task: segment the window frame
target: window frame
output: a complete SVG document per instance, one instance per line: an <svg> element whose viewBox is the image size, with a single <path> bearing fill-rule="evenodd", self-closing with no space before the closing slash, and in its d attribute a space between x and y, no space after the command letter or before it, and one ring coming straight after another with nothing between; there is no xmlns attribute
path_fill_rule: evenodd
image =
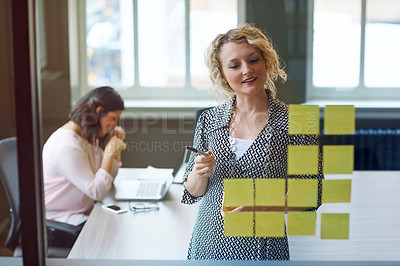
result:
<svg viewBox="0 0 400 266"><path fill-rule="evenodd" d="M364 77L365 69L364 65L365 53L365 41L366 13L367 11L366 6L368 0L361 0L360 43L360 53L359 57L360 63L359 83L357 87L352 88L324 87L318 87L313 85L313 36L314 14L314 4L315 0L310 0L308 10L309 10L308 17L307 44L307 66L306 89L306 102L309 103L332 101L330 102L352 102L356 101L363 105L376 106L376 102L385 102L380 106L384 107L388 107L385 103L390 103L389 107L396 106L395 101L400 100L400 88L396 87L367 87L364 83Z"/></svg>
<svg viewBox="0 0 400 266"><path fill-rule="evenodd" d="M126 100L128 107L139 108L140 110L152 108L165 108L169 109L174 108L186 108L191 107L195 109L199 107L209 106L216 102L209 97L207 88L196 87L191 85L190 80L190 40L190 0L184 0L185 8L185 76L184 86L179 87L168 86L162 87L154 87L140 86L139 82L138 61L138 37L137 10L138 0L130 0L133 2L134 58L134 85L128 88L113 86L118 90L122 97ZM89 91L95 88L87 83L86 50L86 1L72 0L69 5L70 64L71 98L73 103ZM238 17L237 24L241 24L245 22L246 6L246 0L237 0L237 12ZM194 107L193 102L197 102Z"/></svg>

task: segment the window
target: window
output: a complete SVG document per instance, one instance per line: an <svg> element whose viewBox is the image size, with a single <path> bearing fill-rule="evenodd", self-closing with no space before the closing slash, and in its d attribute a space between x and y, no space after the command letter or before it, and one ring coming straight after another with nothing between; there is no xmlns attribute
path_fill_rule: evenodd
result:
<svg viewBox="0 0 400 266"><path fill-rule="evenodd" d="M314 0L312 5L313 9L312 16L312 29L310 26L310 50L311 58L308 69L307 99L312 100L391 100L400 99L400 76L397 72L400 68L400 2L395 0L339 0L335 1L325 0Z"/></svg>
<svg viewBox="0 0 400 266"><path fill-rule="evenodd" d="M117 89L126 100L132 99L137 100L181 100L200 99L209 100L207 89L209 85L208 72L204 64L204 53L207 46L216 35L224 32L238 25L238 10L245 6L239 0L87 0L76 2L78 18L81 22L77 30L79 36L77 54L82 55L77 59L70 62L77 61L80 67L71 67L71 75L76 82L72 82L76 93L73 98L78 98L91 89L99 86L110 85Z"/></svg>

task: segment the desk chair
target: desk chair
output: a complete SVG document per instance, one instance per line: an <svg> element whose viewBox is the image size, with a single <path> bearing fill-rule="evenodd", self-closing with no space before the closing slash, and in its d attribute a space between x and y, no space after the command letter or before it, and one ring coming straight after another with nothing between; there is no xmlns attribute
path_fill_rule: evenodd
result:
<svg viewBox="0 0 400 266"><path fill-rule="evenodd" d="M14 257L22 257L22 249L20 243L21 219L19 213L19 197L18 174L17 146L16 137L11 137L1 140L0 141L0 180L3 185L5 193L9 203L11 220L9 232L6 241L6 247L14 252ZM78 235L80 231L80 227L54 221L47 220L46 225L48 236L54 237L55 235L59 235L64 238L70 238L72 242L71 246ZM71 247L56 246L52 246L53 239L48 239L49 246L48 244L47 256L57 258L66 258L68 255Z"/></svg>

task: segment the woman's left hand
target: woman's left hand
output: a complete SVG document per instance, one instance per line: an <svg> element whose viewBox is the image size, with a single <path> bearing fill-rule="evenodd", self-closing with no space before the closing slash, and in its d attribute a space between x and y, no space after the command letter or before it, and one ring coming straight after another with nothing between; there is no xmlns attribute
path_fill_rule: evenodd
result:
<svg viewBox="0 0 400 266"><path fill-rule="evenodd" d="M106 154L110 154L114 156L118 156L122 150L126 148L126 143L124 143L124 141L119 138L113 135L105 147L104 152Z"/></svg>
<svg viewBox="0 0 400 266"><path fill-rule="evenodd" d="M124 140L126 136L125 132L123 128L119 126L116 126L113 131L113 135L122 140Z"/></svg>
<svg viewBox="0 0 400 266"><path fill-rule="evenodd" d="M251 211L255 211L253 206L239 206L237 207L223 207L221 210L221 214L224 218L225 214L225 212L238 212L247 211L247 212Z"/></svg>

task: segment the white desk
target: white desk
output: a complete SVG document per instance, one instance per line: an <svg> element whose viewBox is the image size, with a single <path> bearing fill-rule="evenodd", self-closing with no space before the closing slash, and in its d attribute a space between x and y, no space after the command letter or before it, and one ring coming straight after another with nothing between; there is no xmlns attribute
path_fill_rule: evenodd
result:
<svg viewBox="0 0 400 266"><path fill-rule="evenodd" d="M103 209L100 203L96 204L69 255L68 258L91 259L127 259L146 260L150 259L179 260L185 260L187 255L188 246L195 219L197 214L198 205L187 205L180 203L183 191L183 185L179 184L172 184L167 194L163 200L158 202L159 210L150 212L134 213L130 211L120 214L115 214ZM117 202L121 206L128 206L128 202ZM113 200L109 198L105 198L105 203ZM139 172L144 169L132 169Z"/></svg>
<svg viewBox="0 0 400 266"><path fill-rule="evenodd" d="M400 171L362 171L349 175L342 175L338 177L352 179L352 194L351 203L331 204L323 204L317 214L316 236L293 236L289 237L291 260L298 261L400 261ZM180 203L183 186L174 184L163 201L159 203L160 211L134 214L130 212L117 215L102 209L100 205L96 205L75 244L68 258L81 259L107 259L164 260L185 260L190 237L197 212L197 205L185 205ZM350 212L350 240L320 240L320 212Z"/></svg>

